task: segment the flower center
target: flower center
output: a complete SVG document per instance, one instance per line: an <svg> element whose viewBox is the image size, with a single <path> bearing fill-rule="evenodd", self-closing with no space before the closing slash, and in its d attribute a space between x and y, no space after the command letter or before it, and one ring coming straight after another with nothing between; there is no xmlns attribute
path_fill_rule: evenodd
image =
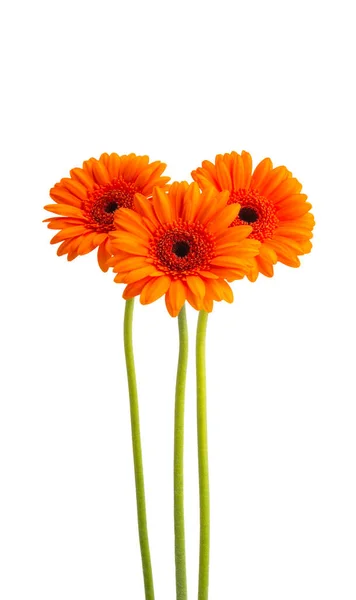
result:
<svg viewBox="0 0 356 600"><path fill-rule="evenodd" d="M273 202L267 198L259 194L257 190L251 189L247 190L242 188L232 192L229 199L228 204L238 203L242 206L238 215L230 226L250 225L253 229L248 238L256 239L262 242L267 238L271 238L279 222Z"/></svg>
<svg viewBox="0 0 356 600"><path fill-rule="evenodd" d="M195 274L200 270L208 270L210 267L210 262L214 256L215 242L214 236L200 223L188 223L180 220L161 226L155 233L150 244L150 255L153 259L153 263L161 270L177 278L185 278L185 276Z"/></svg>
<svg viewBox="0 0 356 600"><path fill-rule="evenodd" d="M118 202L114 201L110 201L105 208L105 212L109 213L113 213L118 207Z"/></svg>
<svg viewBox="0 0 356 600"><path fill-rule="evenodd" d="M188 255L188 254L190 250L190 244L186 241L178 241L174 243L172 247L172 251L177 257L182 258L183 258Z"/></svg>
<svg viewBox="0 0 356 600"><path fill-rule="evenodd" d="M254 208L246 206L247 207L242 207L239 212L238 216L240 220L244 221L249 224L253 223L257 221L259 216L257 212Z"/></svg>
<svg viewBox="0 0 356 600"><path fill-rule="evenodd" d="M137 190L133 184L128 183L121 179L114 179L112 182L101 186L89 192L87 201L85 203L84 210L89 221L88 225L95 230L102 232L107 232L114 229L114 215L115 211L121 208L132 208L133 204L134 196Z"/></svg>

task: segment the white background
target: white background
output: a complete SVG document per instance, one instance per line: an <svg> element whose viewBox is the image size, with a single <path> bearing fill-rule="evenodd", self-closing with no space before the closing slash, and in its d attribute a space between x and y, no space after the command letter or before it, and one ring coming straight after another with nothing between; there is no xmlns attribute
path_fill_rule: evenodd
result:
<svg viewBox="0 0 356 600"><path fill-rule="evenodd" d="M216 305L208 327L208 401L212 507L211 600L354 600L356 596L356 496L355 473L356 443L354 246L355 234L355 111L352 2L313 1L127 2L8 2L2 20L1 198L2 366L0 502L0 595L3 600L135 600L144 599L137 534L128 404L122 343L123 290L98 269L94 253L69 263L48 244L51 234L41 222L50 187L83 160L106 151L146 153L167 163L172 180L190 179L190 170L219 152L249 150L256 162L269 155L276 165L284 164L302 181L316 217L315 246L297 270L278 265L274 278L234 284L235 304ZM157 600L175 598L172 503L172 438L178 327L160 301L146 308L136 304L135 332L150 535ZM194 333L196 314L189 310L191 348L186 417L186 520L190 599L197 596L198 516L194 367Z"/></svg>

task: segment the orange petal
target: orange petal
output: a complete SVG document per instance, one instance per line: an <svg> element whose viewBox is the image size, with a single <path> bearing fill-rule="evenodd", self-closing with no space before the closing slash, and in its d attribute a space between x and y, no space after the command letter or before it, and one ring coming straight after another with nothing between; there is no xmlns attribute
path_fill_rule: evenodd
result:
<svg viewBox="0 0 356 600"><path fill-rule="evenodd" d="M173 182L169 190L169 197L172 201L172 207L171 205L172 215L173 219L176 220L182 217L183 212L184 208L184 200L185 194L189 186L189 184L185 181L181 182Z"/></svg>
<svg viewBox="0 0 356 600"><path fill-rule="evenodd" d="M170 177L160 177L156 179L150 179L148 183L143 187L142 192L143 194L150 195L155 187L163 187L167 184L170 179Z"/></svg>
<svg viewBox="0 0 356 600"><path fill-rule="evenodd" d="M183 210L180 216L183 220L188 221L193 221L197 212L198 211L201 197L201 193L198 184L194 182L189 185L186 191L184 197L183 206Z"/></svg>
<svg viewBox="0 0 356 600"><path fill-rule="evenodd" d="M59 203L63 203L81 208L82 204L81 200L62 187L57 183L49 192L51 198Z"/></svg>
<svg viewBox="0 0 356 600"><path fill-rule="evenodd" d="M161 274L152 264L148 264L143 267L134 270L120 276L120 272L117 281L120 281L124 283L132 283L141 279L147 276L160 276Z"/></svg>
<svg viewBox="0 0 356 600"><path fill-rule="evenodd" d="M267 197L284 181L288 178L288 172L285 166L280 166L270 171L261 185L259 190L261 194Z"/></svg>
<svg viewBox="0 0 356 600"><path fill-rule="evenodd" d="M200 206L196 213L196 219L205 225L214 217L217 211L218 201L218 193L215 188L211 187L204 190L200 198ZM229 194L228 192L225 193L226 199L226 205Z"/></svg>
<svg viewBox="0 0 356 600"><path fill-rule="evenodd" d="M252 188L258 189L263 182L266 176L272 168L273 166L272 162L270 158L265 158L258 164L252 175L250 186Z"/></svg>
<svg viewBox="0 0 356 600"><path fill-rule="evenodd" d="M238 204L232 204L225 207L218 215L209 225L209 231L212 233L216 233L227 229L230 224L234 221L238 214L240 208Z"/></svg>
<svg viewBox="0 0 356 600"><path fill-rule="evenodd" d="M84 216L82 210L76 207L66 204L52 204L44 206L44 209L50 212L61 215L65 216L74 217L78 217L83 218Z"/></svg>
<svg viewBox="0 0 356 600"><path fill-rule="evenodd" d="M297 194L301 191L302 185L297 179L290 177L280 183L280 185L268 196L271 201L276 203L281 201L289 196Z"/></svg>
<svg viewBox="0 0 356 600"><path fill-rule="evenodd" d="M113 272L118 273L118 272L122 273L126 273L136 269L142 268L147 265L147 259L144 257L138 257L129 255L125 258L118 258L115 256L108 261L108 265L113 267Z"/></svg>
<svg viewBox="0 0 356 600"><path fill-rule="evenodd" d="M194 276L192 275L186 277L186 281L188 286L194 295L198 297L198 298L202 298L204 296L205 292L205 284L203 280L198 276Z"/></svg>
<svg viewBox="0 0 356 600"><path fill-rule="evenodd" d="M259 255L264 261L268 261L269 263L274 264L277 262L277 256L275 250L269 246L267 242L261 244Z"/></svg>
<svg viewBox="0 0 356 600"><path fill-rule="evenodd" d="M287 208L292 205L300 205L304 203L307 199L307 195L303 194L292 194L274 203L275 208L277 212L287 207Z"/></svg>
<svg viewBox="0 0 356 600"><path fill-rule="evenodd" d="M217 244L222 244L232 242L238 242L243 240L247 238L250 233L251 233L253 228L250 226L246 226L242 225L240 226L232 227L222 231L221 233L217 233L216 236Z"/></svg>
<svg viewBox="0 0 356 600"><path fill-rule="evenodd" d="M237 152L233 159L233 174L232 172L233 180L233 189L238 190L244 187L245 174L244 169L244 163L242 158Z"/></svg>
<svg viewBox="0 0 356 600"><path fill-rule="evenodd" d="M249 264L249 267L246 265L245 269L235 268L231 268L219 266L212 266L212 272L218 275L218 277L222 279L226 279L229 281L233 281L237 279L241 279L248 273L251 268L253 263Z"/></svg>
<svg viewBox="0 0 356 600"><path fill-rule="evenodd" d="M259 275L259 269L257 261L257 257L256 257L252 265L248 271L247 271L246 275L249 280L249 281L254 282L256 281ZM230 282L235 280L234 279L228 278L226 279Z"/></svg>
<svg viewBox="0 0 356 600"><path fill-rule="evenodd" d="M149 162L149 157L146 155L142 156L137 156L136 159L136 167L135 171L133 175L133 180L135 183L138 176L139 176L141 172L148 168Z"/></svg>
<svg viewBox="0 0 356 600"><path fill-rule="evenodd" d="M78 248L80 244L82 237L83 236L79 236L71 240L72 242L68 251L67 258L68 261L71 261L75 259L78 255Z"/></svg>
<svg viewBox="0 0 356 600"><path fill-rule="evenodd" d="M217 279L218 277L217 275L209 271L199 270L198 272L199 276L200 276L206 279Z"/></svg>
<svg viewBox="0 0 356 600"><path fill-rule="evenodd" d="M135 154L131 154L129 155L128 155L124 165L122 167L121 175L124 180L127 181L132 181L134 180L134 176L136 172L138 164L138 162L137 158Z"/></svg>
<svg viewBox="0 0 356 600"><path fill-rule="evenodd" d="M107 263L108 259L111 257L111 253L109 249L108 240L107 240L99 245L98 250L97 258L99 266L103 272L107 272L109 267Z"/></svg>
<svg viewBox="0 0 356 600"><path fill-rule="evenodd" d="M108 153L102 153L100 156L99 160L103 163L106 168L108 164L109 157Z"/></svg>
<svg viewBox="0 0 356 600"><path fill-rule="evenodd" d="M97 247L98 246L108 238L108 234L106 233L96 233L95 243Z"/></svg>
<svg viewBox="0 0 356 600"><path fill-rule="evenodd" d="M301 247L304 255L310 252L312 248L312 244L309 240L305 240L305 241L300 242Z"/></svg>
<svg viewBox="0 0 356 600"><path fill-rule="evenodd" d="M136 235L141 239L147 242L151 237L149 232L145 226L141 215L130 209L123 208L115 212L115 226L119 229L123 229Z"/></svg>
<svg viewBox="0 0 356 600"><path fill-rule="evenodd" d="M197 169L197 172L206 177L213 183L216 188L217 189L221 189L220 188L217 176L216 167L213 163L207 160L206 160L202 162L202 168Z"/></svg>
<svg viewBox="0 0 356 600"><path fill-rule="evenodd" d="M87 198L87 191L86 187L82 185L79 181L69 178L64 178L61 180L61 184L73 195L80 199L81 201L85 201Z"/></svg>
<svg viewBox="0 0 356 600"><path fill-rule="evenodd" d="M203 304L202 299L196 296L191 292L190 288L186 287L186 298L189 303L195 310L199 311L203 309Z"/></svg>
<svg viewBox="0 0 356 600"><path fill-rule="evenodd" d="M310 213L308 212L302 216L295 219L290 219L284 220L283 218L283 222L279 224L281 225L286 226L300 226L305 227L311 230L315 225L315 221L314 216Z"/></svg>
<svg viewBox="0 0 356 600"><path fill-rule="evenodd" d="M202 309L209 313L212 312L213 308L213 300L205 296L202 302Z"/></svg>
<svg viewBox="0 0 356 600"><path fill-rule="evenodd" d="M140 214L148 219L152 222L156 224L158 223L157 218L154 211L152 202L147 199L143 194L136 193L134 199L134 209Z"/></svg>
<svg viewBox="0 0 356 600"><path fill-rule="evenodd" d="M79 235L87 233L89 231L84 227L79 225L77 226L69 227L64 229L58 233L51 239L50 243L53 244L60 242L73 237L79 236Z"/></svg>
<svg viewBox="0 0 356 600"><path fill-rule="evenodd" d="M167 177L160 177L166 168L166 164L159 161L155 161L148 166L137 178L135 184L139 189L140 187L143 194L151 194L154 186L155 185L161 186L164 179L164 183L171 178Z"/></svg>
<svg viewBox="0 0 356 600"><path fill-rule="evenodd" d="M128 284L125 289L123 293L123 298L127 300L128 299L132 298L140 294L147 283L150 279L150 277L146 277L136 282Z"/></svg>
<svg viewBox="0 0 356 600"><path fill-rule="evenodd" d="M261 257L263 256L258 256L260 257L256 257L256 262L258 269L258 271L262 274L267 277L271 277L274 275L274 271L273 264L268 260ZM258 273L253 273L251 278L250 276L249 278L252 282L256 280L257 278Z"/></svg>
<svg viewBox="0 0 356 600"><path fill-rule="evenodd" d="M145 187L152 176L152 174L159 163L159 161L155 161L157 162L152 163L137 176L135 183L136 187L141 190Z"/></svg>
<svg viewBox="0 0 356 600"><path fill-rule="evenodd" d="M206 190L210 188L213 188L216 192L220 191L220 187L219 184L212 183L208 178L202 175L197 174L197 171L192 171L191 175L192 175L193 180L197 182L201 190Z"/></svg>
<svg viewBox="0 0 356 600"><path fill-rule="evenodd" d="M94 181L83 169L79 168L75 168L70 171L71 179L75 179L81 183L85 188L90 190L93 189L94 185Z"/></svg>
<svg viewBox="0 0 356 600"><path fill-rule="evenodd" d="M110 177L108 171L102 162L95 160L92 164L93 175L94 175L96 182L100 185L104 185L110 182Z"/></svg>
<svg viewBox="0 0 356 600"><path fill-rule="evenodd" d="M288 266L295 267L300 267L300 262L297 256L297 251L289 248L283 244L278 242L274 240L269 240L269 244L275 251L277 255L279 261Z"/></svg>
<svg viewBox="0 0 356 600"><path fill-rule="evenodd" d="M211 261L211 265L218 266L235 268L236 267L240 267L244 268L246 264L246 259L243 258L241 259L235 256L227 255L225 256L218 256L214 257Z"/></svg>
<svg viewBox="0 0 356 600"><path fill-rule="evenodd" d="M223 160L222 155L216 155L216 172L220 190L229 190L231 193L232 187L232 182L230 174L228 169Z"/></svg>
<svg viewBox="0 0 356 600"><path fill-rule="evenodd" d="M301 246L299 242L294 239L281 236L274 235L273 239L269 241L274 243L283 244L286 248L291 249L297 253L300 254L302 253Z"/></svg>
<svg viewBox="0 0 356 600"><path fill-rule="evenodd" d="M43 221L48 223L47 227L50 229L55 229L59 230L67 228L75 225L78 226L85 226L86 224L83 219L66 217L55 217L43 220Z"/></svg>
<svg viewBox="0 0 356 600"><path fill-rule="evenodd" d="M304 215L306 213L312 208L311 204L307 202L299 203L294 205L292 204L281 209L277 209L277 217L281 220L297 218Z"/></svg>
<svg viewBox="0 0 356 600"><path fill-rule="evenodd" d="M233 294L232 290L228 284L228 283L221 279L217 281L215 280L209 281L207 289L209 292L208 297L210 297L214 300L220 301L223 300L227 301L228 303L232 303L234 298L233 299Z"/></svg>
<svg viewBox="0 0 356 600"><path fill-rule="evenodd" d="M168 194L158 187L156 187L153 192L153 197L152 202L158 221L163 224L171 222L172 220L171 203Z"/></svg>
<svg viewBox="0 0 356 600"><path fill-rule="evenodd" d="M297 240L309 239L313 237L313 233L308 228L301 226L295 225L285 226L283 220L273 234L280 235L285 237L289 237L293 238Z"/></svg>
<svg viewBox="0 0 356 600"><path fill-rule="evenodd" d="M73 241L75 244L76 238L71 238L64 241L58 246L57 251L57 255L60 256L61 256L69 252L70 252ZM81 239L81 236L80 235L79 240Z"/></svg>
<svg viewBox="0 0 356 600"><path fill-rule="evenodd" d="M141 238L137 238L131 234L127 232L123 231L114 231L111 235L112 242L114 246L128 253L142 256L146 256L148 252L148 246Z"/></svg>
<svg viewBox="0 0 356 600"><path fill-rule="evenodd" d="M115 153L111 153L109 156L108 160L107 167L108 172L111 179L115 179L119 177L120 161L120 157Z"/></svg>
<svg viewBox="0 0 356 600"><path fill-rule="evenodd" d="M92 232L82 236L82 238L80 244L78 248L78 254L80 255L84 255L88 253L93 250L96 246L95 242L96 232Z"/></svg>
<svg viewBox="0 0 356 600"><path fill-rule="evenodd" d="M186 299L186 289L184 285L181 280L177 279L172 281L168 290L166 294L166 305L168 311L172 317L176 317L179 313Z"/></svg>
<svg viewBox="0 0 356 600"><path fill-rule="evenodd" d="M247 152L246 151L242 151L241 156L243 161L244 167L244 181L243 188L248 189L250 185L251 178L252 172L252 159L251 155Z"/></svg>
<svg viewBox="0 0 356 600"><path fill-rule="evenodd" d="M234 242L236 243L231 243L220 245L216 248L214 253L216 257L221 256L225 256L229 255L233 256L237 256L240 258L247 258L256 256L258 253L258 246L252 245L248 243L243 243L243 244Z"/></svg>
<svg viewBox="0 0 356 600"><path fill-rule="evenodd" d="M171 280L169 276L163 275L163 276L149 279L151 280L147 282L141 293L140 300L141 304L148 304L154 302L166 293L171 283Z"/></svg>

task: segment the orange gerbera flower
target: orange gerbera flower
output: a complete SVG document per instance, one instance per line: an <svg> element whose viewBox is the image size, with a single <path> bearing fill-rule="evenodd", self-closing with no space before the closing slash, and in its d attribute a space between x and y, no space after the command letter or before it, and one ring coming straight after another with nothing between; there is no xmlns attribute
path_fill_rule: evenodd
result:
<svg viewBox="0 0 356 600"><path fill-rule="evenodd" d="M161 176L167 165L158 161L149 163L149 157L132 154L119 156L115 152L109 155L104 153L99 160L92 158L84 162L82 168L75 168L70 171L70 178L64 178L50 190L50 196L56 203L43 207L47 210L62 216L46 219L49 228L62 230L51 239L51 244L61 242L56 253L60 256L66 254L69 261L98 247L98 263L103 271L108 271L106 261L111 256L108 233L114 229L114 215L123 207L132 209L135 192L139 192L149 198L152 194L153 186L165 186L170 178Z"/></svg>
<svg viewBox="0 0 356 600"><path fill-rule="evenodd" d="M202 193L196 183L176 182L166 192L159 188L154 188L152 203L140 194L136 194L134 203L135 211L122 209L115 214L116 229L110 235L113 258L108 262L116 273L115 282L128 284L122 296L126 299L139 295L142 304L149 304L165 294L167 308L171 316L177 316L186 299L197 310L212 311L213 300L233 302L233 293L225 279L241 279L251 268L253 258L258 252L260 242L246 239L252 230L251 226L230 229L230 225L237 217L240 207L236 204L227 207L229 192L219 194L212 188Z"/></svg>
<svg viewBox="0 0 356 600"><path fill-rule="evenodd" d="M236 226L250 225L252 229L249 237L261 241L260 254L255 258L253 268L248 276L251 281L255 281L259 272L269 277L273 276L273 265L278 261L292 267L298 267L300 263L298 256L310 252L312 245L310 240L315 222L313 216L310 212L311 204L306 202L307 196L301 193L302 186L284 166L274 168L270 159L265 157L252 172L252 160L250 154L243 151L241 155L235 152L216 156L215 164L205 160L201 167L192 172L192 176L202 189L213 188L219 191L229 190L229 204L238 203L241 207L237 216L231 225Z"/></svg>

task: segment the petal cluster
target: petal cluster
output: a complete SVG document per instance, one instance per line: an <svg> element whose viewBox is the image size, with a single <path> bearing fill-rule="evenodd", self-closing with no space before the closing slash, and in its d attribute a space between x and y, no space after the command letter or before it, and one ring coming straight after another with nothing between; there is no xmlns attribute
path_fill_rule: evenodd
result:
<svg viewBox="0 0 356 600"><path fill-rule="evenodd" d="M307 202L307 196L301 193L302 185L285 166L274 167L270 158L264 158L253 171L251 154L243 151L241 155L235 152L217 155L214 163L206 160L202 162L202 166L192 172L193 179L198 183L203 191L212 188L218 191L226 191L229 195L229 204L237 204L241 207L231 227L251 225L250 239L255 239L261 242L259 254L253 261L253 267L248 275L250 281L255 281L259 273L269 277L273 276L273 266L278 261L295 268L300 265L299 256L310 252L312 245L310 241L314 224L314 217L310 212L311 204Z"/></svg>
<svg viewBox="0 0 356 600"><path fill-rule="evenodd" d="M114 281L127 284L123 296L127 299L139 295L142 304L148 304L165 295L166 306L171 316L176 316L186 300L197 310L212 311L213 301L233 301L232 291L226 280L242 279L253 267L254 257L259 253L260 241L248 238L252 230L252 226L230 227L239 214L240 206L235 203L229 204L229 192L219 193L212 187L202 192L196 183L174 182L167 191L156 187L151 202L141 194L135 194L134 210L124 208L116 212L114 219L115 228L110 234L112 257L108 262L116 274Z"/></svg>
<svg viewBox="0 0 356 600"><path fill-rule="evenodd" d="M115 153L109 154L104 153L98 159L92 158L84 162L82 168L75 168L70 171L70 177L61 179L50 191L50 195L56 204L48 204L45 209L59 216L47 218L48 228L60 231L50 240L52 244L61 243L56 253L60 256L66 254L69 261L80 255L84 255L98 247L98 263L103 271L107 271L107 260L111 255L109 245L109 233L114 227L115 213L123 207L133 209L134 195L138 192L150 198L154 186L165 187L170 178L161 176L167 166L159 161L149 163L149 156L137 156L133 154L120 156Z"/></svg>

